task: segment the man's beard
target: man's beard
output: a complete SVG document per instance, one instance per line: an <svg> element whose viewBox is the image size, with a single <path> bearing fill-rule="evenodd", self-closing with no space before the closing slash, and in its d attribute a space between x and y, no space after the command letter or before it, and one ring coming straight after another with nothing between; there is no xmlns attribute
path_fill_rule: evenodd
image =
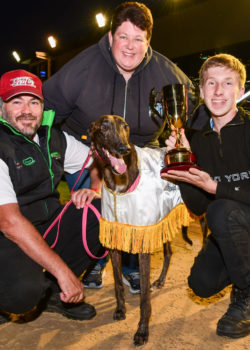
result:
<svg viewBox="0 0 250 350"><path fill-rule="evenodd" d="M32 120L37 120L37 117L36 117L31 114L23 114L17 117L15 121L13 121L11 117L3 109L3 113L2 117L13 127L16 129L25 136L30 138L34 136L40 126L40 121L37 121L37 123L31 127L30 125L28 129L27 128L27 127L20 128L20 126L16 123L20 120L29 120L34 121Z"/></svg>

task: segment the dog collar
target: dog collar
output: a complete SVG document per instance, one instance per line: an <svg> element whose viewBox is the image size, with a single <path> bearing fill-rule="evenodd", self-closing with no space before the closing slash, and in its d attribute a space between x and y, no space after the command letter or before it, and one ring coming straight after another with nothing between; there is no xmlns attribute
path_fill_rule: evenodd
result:
<svg viewBox="0 0 250 350"><path fill-rule="evenodd" d="M109 163L104 160L102 158L99 153L95 148L94 151L97 156L104 164L108 164Z"/></svg>
<svg viewBox="0 0 250 350"><path fill-rule="evenodd" d="M140 172L138 171L136 178L134 182L131 186L126 192L127 193L134 191L138 184L140 179Z"/></svg>

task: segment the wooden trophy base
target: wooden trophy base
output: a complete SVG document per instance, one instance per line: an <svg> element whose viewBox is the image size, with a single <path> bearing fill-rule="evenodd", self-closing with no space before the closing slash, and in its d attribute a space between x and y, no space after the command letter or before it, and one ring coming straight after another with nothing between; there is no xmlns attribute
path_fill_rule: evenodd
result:
<svg viewBox="0 0 250 350"><path fill-rule="evenodd" d="M175 163L177 164L172 164L165 167L159 172L162 174L166 173L170 170L187 171L191 168L196 168L200 170L202 169L194 163Z"/></svg>
<svg viewBox="0 0 250 350"><path fill-rule="evenodd" d="M166 153L164 160L165 165L167 165L159 172L162 174L166 173L170 170L174 170L187 171L192 167L194 168L201 169L198 165L195 164L196 160L194 154L187 149L185 148L176 148Z"/></svg>

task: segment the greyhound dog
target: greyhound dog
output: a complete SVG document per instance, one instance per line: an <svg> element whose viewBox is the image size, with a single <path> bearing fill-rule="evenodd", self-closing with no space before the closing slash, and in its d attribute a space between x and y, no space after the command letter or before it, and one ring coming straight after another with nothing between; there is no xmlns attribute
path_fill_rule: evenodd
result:
<svg viewBox="0 0 250 350"><path fill-rule="evenodd" d="M119 242L121 236L126 236L124 232L138 229L141 236L141 242L145 243L144 230L140 220L145 220L146 224L145 234L150 235L153 228L157 227L157 231L161 230L162 218L167 213L171 213L174 207L184 206L178 186L158 177L158 171L155 179L149 171L144 176L142 171L145 167L142 158L148 158L148 154L144 155L144 149L140 149L132 144L129 138L130 132L128 124L122 117L111 115L104 115L90 125L89 132L91 139L91 149L97 165L100 170L100 174L103 179L102 194L102 217L100 223L100 239L103 245L110 249L110 255L113 268L117 305L113 317L116 321L125 319L125 302L121 268L121 250L133 253L139 253L140 287L141 291L140 300L140 319L137 330L134 336L134 345L142 345L147 342L149 333L148 326L151 312L150 293L150 259L151 247L143 249L139 247L137 251L133 250L134 238L122 246ZM159 278L151 286L161 288L164 284L172 253L169 239L165 239L161 238L159 244L163 245L164 257L163 268ZM153 155L152 168L159 166L159 153L163 162L164 154L164 149L148 149L149 153ZM160 223L153 225L150 221L154 211L161 211L164 206L166 211L159 218ZM175 217L172 221L177 232L183 224L186 228L190 222L188 212L185 222L180 222L178 227ZM109 243L102 234L107 226L115 238ZM141 185L140 181L146 181L146 188L138 194L137 192ZM151 181L156 187L159 181L163 187L155 190L150 188ZM145 200L146 192L151 190L149 200ZM147 244L152 244L153 236L149 236ZM136 197L129 198L127 203L125 193ZM133 216L132 222L126 223L126 219L130 220L129 216ZM161 200L162 193L166 193L167 197ZM121 217L125 217L123 223L119 223ZM155 191L158 199L154 202ZM125 200L123 207L120 203ZM166 231L171 226L166 226ZM139 174L141 177L138 184Z"/></svg>

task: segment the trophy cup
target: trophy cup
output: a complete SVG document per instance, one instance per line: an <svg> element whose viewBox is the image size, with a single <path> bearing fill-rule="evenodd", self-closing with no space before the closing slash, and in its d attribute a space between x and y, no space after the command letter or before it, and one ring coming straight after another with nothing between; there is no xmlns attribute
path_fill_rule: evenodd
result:
<svg viewBox="0 0 250 350"><path fill-rule="evenodd" d="M191 167L200 168L195 164L196 160L194 154L190 152L187 148L183 147L183 146L180 140L181 138L180 129L184 127L186 123L187 119L188 109L188 102L187 87L182 84L170 84L162 87L162 96L164 107L165 112L167 120L167 125L172 129L176 130L176 148L171 150L167 152L164 159L165 167L161 170L161 174L166 173L170 170L187 170Z"/></svg>

